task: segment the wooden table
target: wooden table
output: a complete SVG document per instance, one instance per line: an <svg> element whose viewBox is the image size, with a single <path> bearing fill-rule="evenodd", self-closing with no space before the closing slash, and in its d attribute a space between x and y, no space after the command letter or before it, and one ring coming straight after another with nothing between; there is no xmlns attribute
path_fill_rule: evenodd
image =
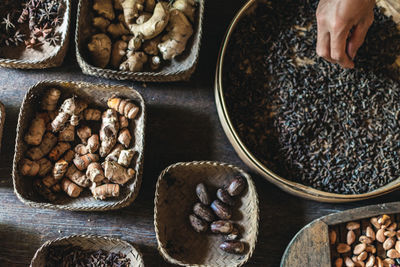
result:
<svg viewBox="0 0 400 267"><path fill-rule="evenodd" d="M0 210L0 266L27 266L38 247L46 240L73 234L94 234L118 237L138 245L143 254L146 266L168 266L159 254L153 224L153 205L155 186L159 173L170 164L180 161L205 160L215 160L234 164L249 171L236 154L225 136L218 119L214 102L214 74L219 47L226 29L234 14L245 1L219 0L207 2L203 41L201 49L200 61L195 74L189 82L162 84L146 84L131 82L122 82L97 78L83 75L75 59L75 48L72 43L63 66L55 69L26 71L6 69L0 69L0 101L5 104L7 114L1 150L0 173L0 198L2 204ZM123 84L135 87L144 97L147 104L148 118L146 128L146 146L143 183L138 197L132 205L124 209L110 212L73 212L32 209L23 204L14 196L11 175L11 168L14 151L15 132L20 104L27 89L39 81L45 79L84 81L99 83ZM278 266L285 248L295 233L312 220L326 214L358 206L400 200L400 191L377 199L350 204L325 204L305 200L286 194L257 175L252 173L259 194L260 210L260 226L257 246L253 256L246 266ZM75 0L72 10L76 10Z"/></svg>

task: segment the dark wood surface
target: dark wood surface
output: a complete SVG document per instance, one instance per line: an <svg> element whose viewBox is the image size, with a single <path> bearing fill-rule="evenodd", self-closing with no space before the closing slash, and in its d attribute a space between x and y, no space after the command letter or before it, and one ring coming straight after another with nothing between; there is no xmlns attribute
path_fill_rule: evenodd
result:
<svg viewBox="0 0 400 267"><path fill-rule="evenodd" d="M146 266L168 266L158 252L153 223L153 206L155 186L159 173L170 164L180 161L205 160L215 160L234 164L249 171L237 156L224 134L217 115L214 100L214 73L219 47L228 24L244 1L220 0L207 2L206 6L204 32L199 64L195 73L190 82L162 84L146 84L131 82L122 82L97 78L83 75L75 59L75 49L72 42L64 64L58 68L46 70L24 70L0 69L0 101L4 103L7 112L0 158L0 197L1 201L0 216L0 266L27 266L38 247L47 240L71 234L94 234L118 237L138 245L143 254ZM14 147L15 132L20 104L27 89L39 81L45 79L69 80L113 84L123 84L135 87L143 96L147 104L146 146L143 182L138 198L131 206L121 210L109 212L95 212L87 213L32 209L21 203L13 193L11 170ZM287 245L297 231L314 219L330 213L364 205L395 201L400 199L400 191L372 200L348 204L326 204L304 200L287 194L252 172L259 196L260 208L260 226L257 246L253 256L246 266L278 266L282 255ZM75 0L73 10L77 9Z"/></svg>

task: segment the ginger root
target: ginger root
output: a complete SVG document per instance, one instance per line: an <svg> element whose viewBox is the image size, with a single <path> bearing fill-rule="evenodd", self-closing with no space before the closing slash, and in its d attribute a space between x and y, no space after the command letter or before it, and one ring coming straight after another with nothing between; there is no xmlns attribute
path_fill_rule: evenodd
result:
<svg viewBox="0 0 400 267"><path fill-rule="evenodd" d="M109 153L116 143L119 127L118 117L116 111L112 109L108 109L103 113L102 118L102 122L100 132L100 138L101 142L100 149L99 154L100 152L100 156L104 157Z"/></svg>
<svg viewBox="0 0 400 267"><path fill-rule="evenodd" d="M172 6L172 8L179 10L185 14L188 19L192 22L194 21L195 12L196 8L196 4L195 0L175 0Z"/></svg>
<svg viewBox="0 0 400 267"><path fill-rule="evenodd" d="M142 52L134 52L123 62L122 62L120 66L120 70L125 71L129 70L129 71L133 72L137 72L142 70L143 69L143 65L147 62L148 58L146 54Z"/></svg>
<svg viewBox="0 0 400 267"><path fill-rule="evenodd" d="M121 144L117 144L113 149L107 156L105 159L107 161L113 161L117 162L120 155L120 153L123 149L123 146Z"/></svg>
<svg viewBox="0 0 400 267"><path fill-rule="evenodd" d="M71 148L71 146L69 143L65 142L60 142L50 151L49 156L49 158L54 161L57 161L65 152Z"/></svg>
<svg viewBox="0 0 400 267"><path fill-rule="evenodd" d="M44 136L42 141L39 146L33 147L27 151L26 155L33 160L38 160L42 158L49 153L56 144L57 142L57 137L48 131Z"/></svg>
<svg viewBox="0 0 400 267"><path fill-rule="evenodd" d="M103 169L100 163L96 162L93 162L89 164L86 171L86 175L90 180L93 183L98 183L104 180L104 178L105 178Z"/></svg>
<svg viewBox="0 0 400 267"><path fill-rule="evenodd" d="M99 160L99 156L97 154L93 154L89 153L88 154L80 156L78 155L76 155L73 161L73 162L77 168L77 169L81 170L81 171L86 169L89 165L89 164L93 162L97 162Z"/></svg>
<svg viewBox="0 0 400 267"><path fill-rule="evenodd" d="M87 103L78 99L74 97L65 100L59 110L59 112L52 122L51 124L54 132L58 132L73 115L77 115L81 113L87 107ZM71 124L73 124L72 121Z"/></svg>
<svg viewBox="0 0 400 267"><path fill-rule="evenodd" d="M60 97L61 93L62 92L58 89L54 88L50 89L45 93L45 94L42 100L42 109L45 110L49 111L53 111L56 109L57 103Z"/></svg>
<svg viewBox="0 0 400 267"><path fill-rule="evenodd" d="M115 17L115 15L113 7L112 0L94 0L93 9L100 15L110 20L113 20Z"/></svg>
<svg viewBox="0 0 400 267"><path fill-rule="evenodd" d="M65 160L63 159L59 159L55 164L53 168L53 173L52 171L53 177L57 180L61 180L61 179L64 175L66 172L68 168L69 163Z"/></svg>
<svg viewBox="0 0 400 267"><path fill-rule="evenodd" d="M81 127L77 129L77 134L80 139L82 143L86 145L88 139L92 134L91 128L87 126L81 126Z"/></svg>
<svg viewBox="0 0 400 267"><path fill-rule="evenodd" d="M148 12L153 12L154 9L156 4L156 0L146 0L145 3L145 11Z"/></svg>
<svg viewBox="0 0 400 267"><path fill-rule="evenodd" d="M90 120L97 121L101 119L101 111L97 109L88 108L90 109L84 109L84 119L86 120Z"/></svg>
<svg viewBox="0 0 400 267"><path fill-rule="evenodd" d="M47 174L49 173L52 168L53 167L51 162L47 159L45 158L43 158L37 161L37 162L39 165L40 166L38 174L39 176L43 177Z"/></svg>
<svg viewBox="0 0 400 267"><path fill-rule="evenodd" d="M145 40L151 39L160 34L164 30L168 23L169 19L169 13L168 4L165 2L158 2L155 7L152 17L145 22L141 24L133 24L127 21L129 27L131 31L135 37L139 37Z"/></svg>
<svg viewBox="0 0 400 267"><path fill-rule="evenodd" d="M148 40L146 40L143 44L143 50L146 54L151 55L158 55L159 51L158 49L158 45L161 41L161 36L158 36L152 39Z"/></svg>
<svg viewBox="0 0 400 267"><path fill-rule="evenodd" d="M138 107L128 99L124 99L116 97L111 97L113 98L108 99L107 103L108 107L116 111L120 114L124 116L129 119L134 119L138 113L139 111L139 107Z"/></svg>
<svg viewBox="0 0 400 267"><path fill-rule="evenodd" d="M126 147L124 148L127 148L128 147L130 143L132 138L130 133L128 129L126 128L120 130L117 141Z"/></svg>
<svg viewBox="0 0 400 267"><path fill-rule="evenodd" d="M82 187L87 187L90 185L90 181L86 176L85 174L78 170L74 164L72 164L68 169L65 175L68 178L73 182L78 185Z"/></svg>
<svg viewBox="0 0 400 267"><path fill-rule="evenodd" d="M139 16L139 11L142 11L144 8L143 3L144 5L144 0L119 0L122 7L126 23L129 25L129 24L133 23L135 18Z"/></svg>
<svg viewBox="0 0 400 267"><path fill-rule="evenodd" d="M65 128L61 130L59 135L58 140L62 142L70 142L74 141L75 137L75 126L70 124L66 124L68 125L64 127Z"/></svg>
<svg viewBox="0 0 400 267"><path fill-rule="evenodd" d="M20 169L21 174L24 176L36 176L38 173L40 169L40 167L39 163L30 160L25 158L26 159L21 160L19 169Z"/></svg>
<svg viewBox="0 0 400 267"><path fill-rule="evenodd" d="M99 33L92 36L91 41L88 45L88 48L93 65L97 67L104 68L105 68L108 63L110 59L111 51L111 40L107 35L103 33Z"/></svg>
<svg viewBox="0 0 400 267"><path fill-rule="evenodd" d="M135 171L131 168L127 169L120 165L116 162L112 161L106 161L102 164L104 164L104 169L105 177L109 179L111 182L116 183L122 185L124 184L133 178L135 174Z"/></svg>
<svg viewBox="0 0 400 267"><path fill-rule="evenodd" d="M123 57L125 56L128 45L127 42L121 40L117 40L113 45L111 59L110 63L114 68L118 68L121 62ZM101 116L102 115L98 116L101 117Z"/></svg>
<svg viewBox="0 0 400 267"><path fill-rule="evenodd" d="M103 184L105 185L98 186L92 189L92 194L95 199L98 199L103 200L109 197L117 197L119 196L120 186L117 184Z"/></svg>
<svg viewBox="0 0 400 267"><path fill-rule="evenodd" d="M122 6L120 2L120 0L113 0L114 4L114 9L117 10L123 10Z"/></svg>
<svg viewBox="0 0 400 267"><path fill-rule="evenodd" d="M122 149L119 155L117 163L125 167L128 167L130 164L133 157L135 153L135 152L132 147L131 149L123 150Z"/></svg>
<svg viewBox="0 0 400 267"><path fill-rule="evenodd" d="M164 60L170 60L181 54L185 50L186 44L189 39L193 33L193 29L191 24L186 17L181 11L175 9L170 12L170 21L166 29L168 33L162 37L162 42L158 46L159 50L162 55Z"/></svg>
<svg viewBox="0 0 400 267"><path fill-rule="evenodd" d="M105 33L108 27L111 23L111 22L103 17L94 17L92 21L92 25L97 28L101 30L104 34Z"/></svg>
<svg viewBox="0 0 400 267"><path fill-rule="evenodd" d="M153 70L157 70L161 65L161 58L158 56L154 56L151 58L150 65L151 69Z"/></svg>
<svg viewBox="0 0 400 267"><path fill-rule="evenodd" d="M143 12L136 20L136 24L142 24L147 21L151 18L152 14L147 12Z"/></svg>
<svg viewBox="0 0 400 267"><path fill-rule="evenodd" d="M33 119L32 123L29 128L28 132L25 136L24 139L27 144L32 145L39 145L42 141L42 139L46 129L45 120L42 116L38 116L38 115Z"/></svg>
<svg viewBox="0 0 400 267"><path fill-rule="evenodd" d="M128 29L126 28L122 22L121 22L114 24L110 24L107 28L107 32L115 39L120 36L129 34L130 33Z"/></svg>
<svg viewBox="0 0 400 267"><path fill-rule="evenodd" d="M69 178L64 178L61 182L61 186L63 190L64 191L71 197L75 198L79 196L83 189L84 188L82 188L68 179Z"/></svg>

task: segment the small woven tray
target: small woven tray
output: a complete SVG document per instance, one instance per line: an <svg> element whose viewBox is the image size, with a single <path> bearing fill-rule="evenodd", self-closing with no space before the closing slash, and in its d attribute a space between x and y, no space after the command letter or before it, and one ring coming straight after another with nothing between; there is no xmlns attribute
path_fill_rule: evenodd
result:
<svg viewBox="0 0 400 267"><path fill-rule="evenodd" d="M82 82L43 81L30 88L26 94L22 103L18 120L16 141L12 175L14 184L14 191L19 199L24 203L32 207L69 210L92 211L102 211L122 208L131 204L138 195L141 184L142 178L144 143L145 107L144 101L141 95L132 88L124 86L114 86L94 84ZM140 111L135 121L130 123L131 131L135 141L134 150L138 152L132 161L131 166L136 172L134 178L121 187L120 196L116 198L112 198L105 200L95 200L87 189L77 198L71 198L64 194L54 203L47 202L34 191L32 183L34 179L20 175L17 167L20 160L23 158L28 147L23 140L24 135L34 117L40 100L46 89L51 87L55 87L61 90L61 95L60 104L65 98L70 97L74 94L87 101L90 105L94 105L103 109L107 109L107 101L111 96L116 95L125 98L132 99L140 107Z"/></svg>
<svg viewBox="0 0 400 267"><path fill-rule="evenodd" d="M258 199L255 187L250 176L239 168L227 164L215 162L189 162L187 163L177 163L166 168L159 176L156 189L155 199L154 222L159 251L168 262L185 266L240 266L247 262L254 250L257 239L259 215ZM208 233L197 233L191 227L188 217L192 212L193 205L198 201L195 191L196 184L202 182L207 185L211 195L215 196L215 189L226 184L238 174L247 179L248 188L240 197L240 205L235 206L232 220L243 228L241 240L248 244L246 254L240 255L228 254L219 249L219 244L223 241L221 236Z"/></svg>
<svg viewBox="0 0 400 267"><path fill-rule="evenodd" d="M108 252L121 252L125 254L131 261L130 267L144 267L143 259L141 253L132 245L125 241L119 239L107 237L98 236L90 235L73 235L52 240L45 242L36 252L31 262L30 267L41 267L45 266L46 262L46 258L48 249L53 246L68 245L79 246L86 250L97 250L101 249Z"/></svg>
<svg viewBox="0 0 400 267"><path fill-rule="evenodd" d="M91 8L93 0L80 0L78 8L75 39L77 60L84 74L112 79L123 80L133 80L151 82L166 82L188 80L195 70L198 61L202 32L202 25L204 10L205 0L199 0L194 25L194 31L192 36L188 42L184 53L171 61L170 64L163 66L159 70L151 72L138 72L122 71L110 69L104 69L94 66L89 63L87 47L90 38L95 32L91 24L93 16L93 12Z"/></svg>
<svg viewBox="0 0 400 267"><path fill-rule="evenodd" d="M65 5L65 9L62 24L58 28L58 32L60 32L60 44L55 47L51 46L47 43L42 45L42 50L39 51L34 49L26 49L22 46L9 48L1 48L3 55L7 55L7 59L0 54L0 66L9 68L32 69L41 69L60 66L62 63L68 49L70 25L71 7L71 0L62 0Z"/></svg>

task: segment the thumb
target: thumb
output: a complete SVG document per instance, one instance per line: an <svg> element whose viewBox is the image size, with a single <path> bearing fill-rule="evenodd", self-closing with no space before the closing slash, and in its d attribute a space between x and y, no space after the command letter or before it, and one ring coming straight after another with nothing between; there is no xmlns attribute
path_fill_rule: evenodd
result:
<svg viewBox="0 0 400 267"><path fill-rule="evenodd" d="M356 55L358 50L361 46L363 44L364 40L369 28L369 25L365 23L361 24L359 24L354 27L350 39L348 40L347 47L347 52L350 58L353 59Z"/></svg>

